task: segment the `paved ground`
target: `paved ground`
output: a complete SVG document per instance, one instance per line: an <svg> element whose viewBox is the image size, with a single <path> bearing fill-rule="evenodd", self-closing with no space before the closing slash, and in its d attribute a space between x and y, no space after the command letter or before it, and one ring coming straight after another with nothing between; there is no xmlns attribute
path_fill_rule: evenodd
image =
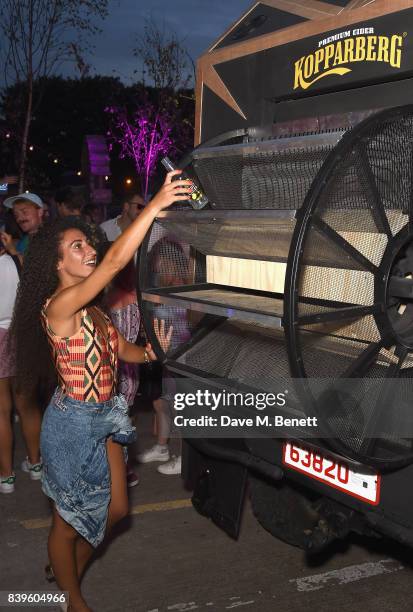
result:
<svg viewBox="0 0 413 612"><path fill-rule="evenodd" d="M91 566L84 580L84 593L94 612L202 612L231 610L237 608L260 612L332 612L375 612L379 610L400 612L413 610L413 574L410 564L411 552L394 544L358 538L337 545L334 550L320 558L308 561L301 551L280 542L269 535L257 524L247 504L239 542L233 541L190 507L190 493L184 490L179 477L165 477L157 474L155 464L140 467L141 484L130 491L131 515L124 522L116 535ZM49 509L38 483L29 481L27 475L18 471L16 494L0 496L0 590L43 590L51 588L43 579ZM150 445L150 414L143 414L138 429L145 431L140 440L143 447ZM24 452L18 436L16 451L16 466L21 461Z"/></svg>

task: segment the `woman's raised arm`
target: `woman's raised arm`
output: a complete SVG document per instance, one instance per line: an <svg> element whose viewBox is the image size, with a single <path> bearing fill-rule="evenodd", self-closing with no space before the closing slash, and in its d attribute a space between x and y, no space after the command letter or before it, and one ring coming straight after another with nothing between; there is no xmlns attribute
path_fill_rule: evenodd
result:
<svg viewBox="0 0 413 612"><path fill-rule="evenodd" d="M182 172L178 169L167 174L165 181L162 187L138 217L121 235L113 244L107 252L103 260L89 276L83 280L60 291L49 303L47 309L48 318L57 321L67 321L82 308L93 300L128 262L133 256L158 213L174 203L187 198L190 192L191 180L180 180L172 181L173 176Z"/></svg>

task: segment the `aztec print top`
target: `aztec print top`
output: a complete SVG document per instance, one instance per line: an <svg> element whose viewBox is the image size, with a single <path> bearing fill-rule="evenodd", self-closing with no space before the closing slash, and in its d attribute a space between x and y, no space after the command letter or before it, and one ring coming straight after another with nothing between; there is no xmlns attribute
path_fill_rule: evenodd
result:
<svg viewBox="0 0 413 612"><path fill-rule="evenodd" d="M47 334L61 389L68 396L74 399L86 402L99 403L108 400L115 394L118 359L118 336L116 330L108 317L100 310L101 315L107 324L107 340L96 326L86 308L81 310L81 324L79 330L70 337L61 337L55 334L49 325L44 308L42 312L43 325Z"/></svg>

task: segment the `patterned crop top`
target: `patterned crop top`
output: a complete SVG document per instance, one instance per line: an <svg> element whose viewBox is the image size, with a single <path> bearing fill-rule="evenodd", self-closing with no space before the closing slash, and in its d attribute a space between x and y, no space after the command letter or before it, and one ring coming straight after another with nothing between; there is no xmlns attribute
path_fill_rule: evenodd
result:
<svg viewBox="0 0 413 612"><path fill-rule="evenodd" d="M77 400L95 403L103 402L111 398L115 393L118 361L118 336L116 330L110 320L103 312L99 311L102 319L106 322L108 331L106 339L91 317L86 308L81 310L81 324L79 330L70 337L61 337L55 334L50 327L44 308L42 312L42 321L47 334L59 380L59 385L67 396Z"/></svg>

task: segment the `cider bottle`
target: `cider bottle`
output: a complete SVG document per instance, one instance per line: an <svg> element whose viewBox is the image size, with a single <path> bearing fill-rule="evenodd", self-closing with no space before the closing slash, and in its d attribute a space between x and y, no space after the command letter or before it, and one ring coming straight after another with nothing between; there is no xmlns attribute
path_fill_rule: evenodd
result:
<svg viewBox="0 0 413 612"><path fill-rule="evenodd" d="M197 210L202 209L209 201L207 197L200 188L195 182L192 177L189 177L184 171L174 180L181 179L187 179L191 180L191 185L189 188L190 193L189 200L192 207ZM171 161L168 157L164 157L161 162L164 166L168 172L172 171L176 169L176 167Z"/></svg>

